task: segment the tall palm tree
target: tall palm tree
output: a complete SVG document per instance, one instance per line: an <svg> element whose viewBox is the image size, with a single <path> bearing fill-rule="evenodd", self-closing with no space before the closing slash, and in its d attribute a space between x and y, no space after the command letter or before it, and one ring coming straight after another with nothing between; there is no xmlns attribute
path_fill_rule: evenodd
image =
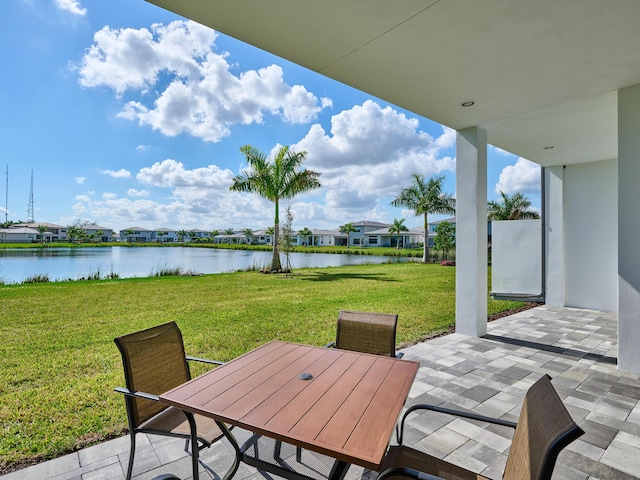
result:
<svg viewBox="0 0 640 480"><path fill-rule="evenodd" d="M311 230L307 227L304 227L304 228L298 231L298 234L304 238L307 245L309 245L308 238L309 237L313 234Z"/></svg>
<svg viewBox="0 0 640 480"><path fill-rule="evenodd" d="M284 199L289 199L298 194L306 192L321 186L319 179L320 173L300 168L306 158L307 152L294 153L286 146L281 147L272 160L268 159L264 153L250 145L246 145L241 148L249 167L234 178L230 190L234 191L255 193L273 202L275 207L273 246L272 270L281 270L281 264L278 249L279 227L279 200Z"/></svg>
<svg viewBox="0 0 640 480"><path fill-rule="evenodd" d="M531 201L526 196L521 193L516 193L511 196L500 191L501 201L489 201L487 205L488 207L488 220L507 220L530 219L535 219L540 218L539 214L535 211L530 209L531 205Z"/></svg>
<svg viewBox="0 0 640 480"><path fill-rule="evenodd" d="M391 235L396 234L398 238L397 240L396 249L401 249L400 242L400 234L403 232L408 231L408 227L404 225L405 218L398 220L399 219L394 219L392 226L389 227L389 232Z"/></svg>
<svg viewBox="0 0 640 480"><path fill-rule="evenodd" d="M443 184L445 177L441 176L432 177L426 183L423 175L413 173L412 176L414 183L409 188L404 188L401 192L391 203L392 206L400 207L403 206L413 210L416 216L423 215L424 224L423 251L423 263L429 263L430 259L429 255L428 238L428 214L455 214L455 200L450 194L443 192Z"/></svg>
<svg viewBox="0 0 640 480"><path fill-rule="evenodd" d="M189 234L188 233L185 229L182 229L177 231L178 240L179 242L183 242L185 237Z"/></svg>
<svg viewBox="0 0 640 480"><path fill-rule="evenodd" d="M350 235L352 232L356 232L358 231L356 227L354 227L352 223L348 223L340 227L340 232L342 233L346 233L347 235L347 248L350 248Z"/></svg>

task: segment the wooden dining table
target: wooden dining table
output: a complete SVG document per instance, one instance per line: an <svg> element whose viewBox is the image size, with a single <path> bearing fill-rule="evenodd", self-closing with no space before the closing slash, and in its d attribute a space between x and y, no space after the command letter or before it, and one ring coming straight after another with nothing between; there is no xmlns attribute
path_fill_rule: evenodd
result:
<svg viewBox="0 0 640 480"><path fill-rule="evenodd" d="M419 366L416 362L350 351L277 341L272 341L228 362L159 396L161 401L186 411L207 416L225 424L236 426L264 436L337 459L338 468L331 470L335 477L342 477L351 463L377 471L384 456ZM243 460L243 450L235 444L239 460Z"/></svg>

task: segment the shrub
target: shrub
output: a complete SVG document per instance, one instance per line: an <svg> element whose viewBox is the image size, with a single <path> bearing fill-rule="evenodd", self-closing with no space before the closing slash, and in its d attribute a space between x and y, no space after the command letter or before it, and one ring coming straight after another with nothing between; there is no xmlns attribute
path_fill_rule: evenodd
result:
<svg viewBox="0 0 640 480"><path fill-rule="evenodd" d="M444 260L440 262L441 267L442 266L455 266L455 262L448 260Z"/></svg>

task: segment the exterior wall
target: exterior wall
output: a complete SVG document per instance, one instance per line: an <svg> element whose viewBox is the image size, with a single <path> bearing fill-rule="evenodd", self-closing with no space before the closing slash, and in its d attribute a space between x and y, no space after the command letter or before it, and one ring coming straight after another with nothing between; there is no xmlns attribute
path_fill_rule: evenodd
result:
<svg viewBox="0 0 640 480"><path fill-rule="evenodd" d="M564 306L617 311L618 279L618 209L617 160L567 166L564 171L563 194L564 198L565 270Z"/></svg>
<svg viewBox="0 0 640 480"><path fill-rule="evenodd" d="M640 256L638 248L640 233L640 210L638 209L640 193L638 187L640 183L640 117L640 84L618 90L618 214L621 221L617 224L618 256L617 260L618 268L618 365L620 369L640 374L640 319L638 313L640 309Z"/></svg>

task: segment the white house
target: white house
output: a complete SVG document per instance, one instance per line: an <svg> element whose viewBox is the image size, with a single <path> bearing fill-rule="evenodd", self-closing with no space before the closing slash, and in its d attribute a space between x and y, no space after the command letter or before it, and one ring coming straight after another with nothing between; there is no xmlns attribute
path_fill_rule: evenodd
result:
<svg viewBox="0 0 640 480"><path fill-rule="evenodd" d="M364 246L379 247L396 247L399 245L404 248L411 248L416 247L423 242L424 232L423 228L411 228L406 231L399 234L389 232L389 227L379 229L370 231L365 234L365 241Z"/></svg>
<svg viewBox="0 0 640 480"><path fill-rule="evenodd" d="M640 0L563 0L558 2L521 0L435 0L396 2L373 0L306 2L290 0L269 3L268 9L261 0L230 2L223 0L148 0L153 3L360 90L445 125L456 132L456 172L457 220L456 331L469 336L485 335L487 327L487 149L490 144L544 166L543 195L544 236L545 294L546 304L615 311L618 315L618 368L640 373L640 254L637 247L640 236L640 95ZM606 246L602 244L602 235L594 235L594 219L598 219L598 229L608 234Z"/></svg>
<svg viewBox="0 0 640 480"><path fill-rule="evenodd" d="M68 241L67 227L47 222L32 222L28 223L14 224L9 228L21 228L25 227L37 230L40 225L45 226L49 235L46 235L45 242L64 242Z"/></svg>
<svg viewBox="0 0 640 480"><path fill-rule="evenodd" d="M18 227L16 228L0 229L0 243L33 243L38 242L41 236L38 230L27 227ZM45 233L45 241L49 241L51 234Z"/></svg>
<svg viewBox="0 0 640 480"><path fill-rule="evenodd" d="M130 227L119 231L121 240L131 243L140 243L151 242L154 237L154 231L146 229L139 227Z"/></svg>

